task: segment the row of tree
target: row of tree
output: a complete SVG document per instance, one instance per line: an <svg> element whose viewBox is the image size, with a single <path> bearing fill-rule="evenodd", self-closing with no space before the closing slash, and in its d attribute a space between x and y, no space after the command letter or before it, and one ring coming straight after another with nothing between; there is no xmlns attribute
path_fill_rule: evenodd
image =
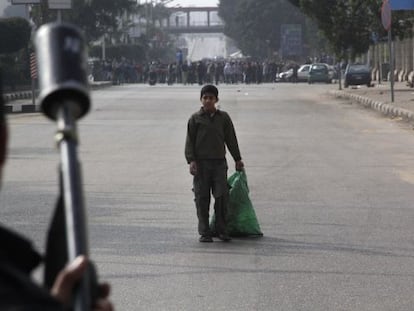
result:
<svg viewBox="0 0 414 311"><path fill-rule="evenodd" d="M122 21L121 17L128 13L138 13L143 8L137 4L137 1L129 0L72 0L72 9L68 10L62 10L62 19L66 22L72 23L79 26L83 31L88 41L93 41L98 39L105 34L116 34L122 29L121 25ZM33 6L31 16L36 26L57 20L57 11L48 9L48 0L42 0L40 5Z"/></svg>
<svg viewBox="0 0 414 311"><path fill-rule="evenodd" d="M387 37L381 22L381 7L383 0L219 0L219 15L225 23L225 34L234 40L243 53L258 58L266 58L282 48L281 27L285 24L301 24L305 51L331 52L340 58L351 59L366 52L371 44ZM140 60L163 57L167 58L168 53L173 59L174 51L174 42L160 27L156 27L156 22L169 17L170 11L165 6L166 1L147 1L142 5L133 0L72 0L72 10L61 11L63 20L78 25L84 32L88 42L93 42L106 35L109 45L126 46L131 43L128 37L128 30L132 25L131 16L142 16L146 22L145 31L134 43L135 48L128 48L128 56ZM32 28L27 20L16 18L0 20L0 41L8 43L0 45L0 54L10 54L30 45L30 36ZM392 26L394 37L404 38L412 35L414 13L410 11L393 11ZM34 5L31 14L35 27L57 20L56 11L48 9L48 0L42 0L40 5ZM94 56L100 56L100 49L90 49ZM118 48L116 55L123 54ZM154 46L154 41L163 42Z"/></svg>
<svg viewBox="0 0 414 311"><path fill-rule="evenodd" d="M3 42L0 46L0 67L2 75L7 78L3 79L3 80L7 87L15 88L16 82L19 81L28 81L29 55L27 47L31 36L31 27L28 21L22 18L8 18L6 19L0 19L0 42Z"/></svg>
<svg viewBox="0 0 414 311"><path fill-rule="evenodd" d="M386 32L382 24L381 15L381 11L383 0L338 0L334 1L326 0L288 0L293 4L314 20L315 20L320 30L330 43L335 53L342 58L353 58L358 55L366 52L371 44L376 43L377 40L384 40L387 36ZM392 11L392 32L394 36L401 39L412 36L412 31L413 23L412 19L414 15L412 11Z"/></svg>
<svg viewBox="0 0 414 311"><path fill-rule="evenodd" d="M298 24L302 25L304 44L308 49L317 48L328 48L339 58L352 59L368 50L370 45L379 40L383 40L387 35L381 23L381 7L383 0L250 0L220 0L219 7L219 14L225 23L225 34L234 39L244 54L262 57L268 55L269 51L278 51L281 47L281 25L286 24ZM392 11L392 35L401 39L408 36L412 36L413 19L414 15L412 11Z"/></svg>
<svg viewBox="0 0 414 311"><path fill-rule="evenodd" d="M163 3L167 0L157 2L149 1L143 4L139 4L136 0L72 0L72 9L68 10L61 10L62 20L66 22L74 24L80 27L89 43L95 42L105 36L109 45L114 44L127 44L132 43L128 34L129 29L134 26L132 19L135 16L140 16L147 21L138 44L146 45L154 38L166 38L166 36L159 27L155 27L156 20L160 20L169 16L169 12ZM9 43L1 45L0 50L0 54L16 51L30 44L30 34L32 28L28 21L21 18L12 18L10 19L0 19L0 41ZM30 15L35 29L46 23L52 22L57 20L57 11L48 9L48 0L41 0L40 5L33 5Z"/></svg>
<svg viewBox="0 0 414 311"><path fill-rule="evenodd" d="M106 58L119 58L124 57L139 62L143 62L154 59L174 59L175 51L173 41L168 38L161 28L156 26L156 21L169 17L169 12L162 1L146 1L143 5L134 0L72 0L72 10L61 10L61 16L63 21L74 24L81 28L89 45L89 55L98 58L102 57L102 48L96 47L96 42L103 39L106 41ZM50 10L48 6L48 0L41 0L40 4L33 5L30 14L31 20L30 22L23 18L0 18L0 42L5 43L0 45L0 66L3 73L8 77L7 81L13 84L18 81L25 83L29 82L29 55L32 48L31 34L43 24L57 21L57 10ZM134 25L132 18L140 15L144 23L141 30L141 36L132 42L128 32Z"/></svg>

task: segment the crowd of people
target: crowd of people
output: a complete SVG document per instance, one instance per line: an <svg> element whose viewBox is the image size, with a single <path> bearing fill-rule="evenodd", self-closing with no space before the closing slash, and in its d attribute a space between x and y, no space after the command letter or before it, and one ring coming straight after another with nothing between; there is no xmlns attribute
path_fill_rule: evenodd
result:
<svg viewBox="0 0 414 311"><path fill-rule="evenodd" d="M213 60L207 59L194 62L177 62L165 63L158 61L152 61L148 63L138 63L125 59L119 60L94 62L90 64L91 80L98 81L113 81L115 85L126 83L150 83L154 78L156 83L166 84L171 85L177 83L188 85L197 84L202 85L208 83L217 84L222 84L257 83L255 84L274 82L278 72L281 72L287 65L283 63L277 63L273 61L257 61L241 59L223 60Z"/></svg>
<svg viewBox="0 0 414 311"><path fill-rule="evenodd" d="M285 60L281 61L267 60L258 61L250 58L230 59L211 59L207 58L197 61L189 61L184 59L180 53L176 60L168 63L157 60L146 62L137 62L125 58L101 61L99 60L89 63L90 75L90 79L94 81L112 81L114 85L129 83L133 83L166 84L170 85L178 83L179 84L189 85L196 84L200 85L207 84L238 84L242 83L249 84L271 83L280 81L279 74L291 69L296 73L301 64L309 64L317 62L323 62L331 65L334 64L334 60L331 56L323 55L316 57L307 57L301 61L295 60Z"/></svg>

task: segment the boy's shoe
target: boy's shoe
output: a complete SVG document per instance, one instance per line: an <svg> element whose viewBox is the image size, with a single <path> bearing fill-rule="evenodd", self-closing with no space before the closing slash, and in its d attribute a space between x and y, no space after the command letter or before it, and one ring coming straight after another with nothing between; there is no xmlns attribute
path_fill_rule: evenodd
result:
<svg viewBox="0 0 414 311"><path fill-rule="evenodd" d="M231 237L226 234L219 234L218 237L219 239L225 242L227 242L231 241Z"/></svg>
<svg viewBox="0 0 414 311"><path fill-rule="evenodd" d="M199 238L199 242L213 242L213 240L211 236L208 236L204 235Z"/></svg>

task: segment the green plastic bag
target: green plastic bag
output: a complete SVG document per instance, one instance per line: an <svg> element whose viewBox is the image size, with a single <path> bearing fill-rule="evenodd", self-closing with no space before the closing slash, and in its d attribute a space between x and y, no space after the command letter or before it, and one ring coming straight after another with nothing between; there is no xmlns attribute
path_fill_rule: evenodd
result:
<svg viewBox="0 0 414 311"><path fill-rule="evenodd" d="M231 236L235 237L258 236L264 236L261 230L251 201L249 197L249 190L245 170L242 171L237 171L228 178L228 183L230 188L229 193L228 219L227 226L227 233ZM215 217L213 215L210 227L215 229Z"/></svg>

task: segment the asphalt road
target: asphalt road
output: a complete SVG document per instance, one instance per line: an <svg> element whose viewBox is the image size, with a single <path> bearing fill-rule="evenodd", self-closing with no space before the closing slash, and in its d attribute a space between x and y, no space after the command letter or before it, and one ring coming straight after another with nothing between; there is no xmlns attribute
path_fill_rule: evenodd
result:
<svg viewBox="0 0 414 311"><path fill-rule="evenodd" d="M92 111L79 122L80 147L79 154L82 165L86 204L89 218L91 255L97 264L101 278L109 281L113 287L112 297L118 310L376 310L411 310L414 303L414 193L414 133L408 124L383 117L378 113L327 96L326 91L336 86L321 85L268 84L257 86L220 86L220 107L230 113L236 128L249 182L250 194L264 237L259 239L235 239L229 243L216 242L209 244L199 243L196 231L196 216L192 198L191 179L183 154L186 126L190 114L199 108L199 86L125 85L92 92ZM2 221L31 237L39 249L43 250L45 233L57 192L57 169L59 155L52 138L57 125L38 114L17 114L9 116L11 134L10 151L0 199ZM230 174L234 171L234 162L229 158Z"/></svg>

